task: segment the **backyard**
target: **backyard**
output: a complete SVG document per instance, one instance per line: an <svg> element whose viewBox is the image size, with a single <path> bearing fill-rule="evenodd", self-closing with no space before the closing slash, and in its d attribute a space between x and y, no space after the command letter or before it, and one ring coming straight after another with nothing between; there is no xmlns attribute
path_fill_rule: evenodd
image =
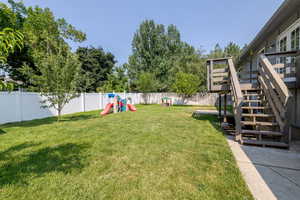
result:
<svg viewBox="0 0 300 200"><path fill-rule="evenodd" d="M55 118L49 118L20 123L7 124L0 126L0 199L132 199L231 199L253 199L237 167L232 154L221 131L215 117L203 117L197 120L191 117L193 111L197 107L174 107L168 108L155 105L147 106L137 106L138 112L129 112L99 117L99 111L88 112L64 116L61 122L57 123Z"/></svg>

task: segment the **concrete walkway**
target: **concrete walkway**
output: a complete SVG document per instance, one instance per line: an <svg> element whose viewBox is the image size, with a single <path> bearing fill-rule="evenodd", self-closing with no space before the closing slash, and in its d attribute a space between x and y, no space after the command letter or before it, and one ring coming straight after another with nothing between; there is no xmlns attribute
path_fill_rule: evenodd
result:
<svg viewBox="0 0 300 200"><path fill-rule="evenodd" d="M194 111L194 113L202 115L214 115L218 116L219 114L218 110L198 110ZM232 113L231 114L228 110L227 112L227 116L233 116ZM224 115L224 111L222 109L221 113L222 117Z"/></svg>
<svg viewBox="0 0 300 200"><path fill-rule="evenodd" d="M300 200L300 152L294 148L291 151L268 148L241 145L237 143L230 137L228 137L228 143L237 161L238 166L247 184L255 199L260 200L271 200L275 199L284 200Z"/></svg>

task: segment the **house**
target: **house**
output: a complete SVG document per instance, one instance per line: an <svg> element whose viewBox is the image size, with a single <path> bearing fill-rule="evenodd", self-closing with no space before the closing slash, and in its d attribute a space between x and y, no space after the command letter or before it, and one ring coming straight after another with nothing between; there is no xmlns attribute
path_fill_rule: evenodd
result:
<svg viewBox="0 0 300 200"><path fill-rule="evenodd" d="M300 0L285 0L283 3L244 51L238 61L234 64L231 58L212 59L207 61L208 79L208 90L223 95L231 94L234 101L233 110L235 118L236 139L242 143L246 143L267 146L272 146L289 147L290 140L300 138L300 131L298 127L300 126Z"/></svg>

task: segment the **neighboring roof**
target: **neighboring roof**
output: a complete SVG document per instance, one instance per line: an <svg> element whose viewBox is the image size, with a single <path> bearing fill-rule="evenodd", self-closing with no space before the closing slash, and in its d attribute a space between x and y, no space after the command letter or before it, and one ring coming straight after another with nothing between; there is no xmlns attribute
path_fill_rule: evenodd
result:
<svg viewBox="0 0 300 200"><path fill-rule="evenodd" d="M257 51L259 47L267 38L268 37L274 33L274 31L277 31L279 26L284 23L287 19L291 17L291 14L294 14L298 10L299 12L300 4L300 0L285 0L282 4L273 15L261 30L256 36L254 39L247 47L242 53L241 58L240 56L240 61L244 61L249 55L252 50L253 52Z"/></svg>

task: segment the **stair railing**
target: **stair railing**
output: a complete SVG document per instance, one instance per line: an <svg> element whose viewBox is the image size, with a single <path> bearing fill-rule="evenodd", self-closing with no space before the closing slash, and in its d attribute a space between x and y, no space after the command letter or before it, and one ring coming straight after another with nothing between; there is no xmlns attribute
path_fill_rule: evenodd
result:
<svg viewBox="0 0 300 200"><path fill-rule="evenodd" d="M259 58L259 75L258 79L261 86L265 94L267 100L270 106L273 111L275 116L281 132L288 134L288 132L291 120L289 116L290 116L291 108L292 107L291 102L292 95L278 73L277 73L267 57L262 54Z"/></svg>
<svg viewBox="0 0 300 200"><path fill-rule="evenodd" d="M241 140L241 133L242 131L241 126L242 110L242 106L243 96L237 72L234 66L233 60L229 57L230 58L211 59L207 61L207 86L209 92L221 92L225 93L231 91L233 99L234 97L233 106L233 112L235 120L236 134L236 140ZM220 64L223 67L214 69L216 64Z"/></svg>
<svg viewBox="0 0 300 200"><path fill-rule="evenodd" d="M242 106L243 96L240 84L238 77L232 58L229 58L228 61L229 73L231 90L233 98L234 98L233 105L233 109L235 121L236 133L236 140L241 140L241 133L242 131L241 126L242 110Z"/></svg>
<svg viewBox="0 0 300 200"><path fill-rule="evenodd" d="M211 59L207 61L207 88L209 92L217 92L226 90L227 91L229 90L228 85L228 69L227 62L228 58L220 58L218 59Z"/></svg>

